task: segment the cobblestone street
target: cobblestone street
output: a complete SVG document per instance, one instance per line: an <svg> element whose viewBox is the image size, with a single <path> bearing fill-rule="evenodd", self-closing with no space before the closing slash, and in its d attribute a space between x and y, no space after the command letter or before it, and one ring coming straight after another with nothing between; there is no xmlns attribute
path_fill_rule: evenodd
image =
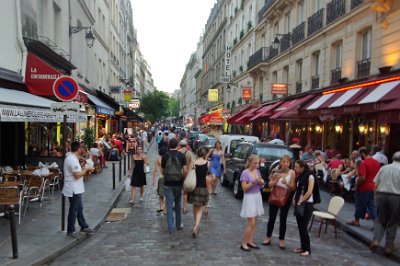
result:
<svg viewBox="0 0 400 266"><path fill-rule="evenodd" d="M151 180L152 175L148 175L147 181L150 186L146 187L144 202L140 203L137 198L135 205L125 221L105 223L99 231L89 239L55 260L52 265L201 265L397 265L379 254L372 254L366 245L340 231L336 241L330 226L327 234L322 233L320 238L316 237L318 223L314 223L314 227L311 232L312 256L305 258L291 252L300 245L296 222L291 210L289 214L286 238L286 250L279 250L277 235L279 227L278 222L275 228L272 245L268 247L261 246L261 249L250 253L242 252L239 247L246 221L240 218L241 201L234 199L231 188L219 187L217 196L213 196L209 217L202 221L199 238L195 239L191 236L193 221L190 204L188 214L183 215L184 229L171 236L167 233L166 216L157 213L158 203L155 188L151 186ZM255 238L256 244L261 244L265 236L267 216L263 216L259 221ZM117 207L122 208L128 208L129 192L123 192ZM152 145L148 154L151 160L151 169L156 155L156 148ZM268 205L265 201L265 210L268 215Z"/></svg>

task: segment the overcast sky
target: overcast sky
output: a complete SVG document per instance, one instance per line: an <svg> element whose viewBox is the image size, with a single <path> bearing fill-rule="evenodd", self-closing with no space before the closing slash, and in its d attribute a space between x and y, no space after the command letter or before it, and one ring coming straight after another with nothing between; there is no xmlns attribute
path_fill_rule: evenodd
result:
<svg viewBox="0 0 400 266"><path fill-rule="evenodd" d="M154 84L159 90L171 92L179 88L180 83L191 54L196 50L199 39L202 34L211 10L216 0L132 0L134 26L137 31L137 38L143 55L150 67L153 76Z"/></svg>

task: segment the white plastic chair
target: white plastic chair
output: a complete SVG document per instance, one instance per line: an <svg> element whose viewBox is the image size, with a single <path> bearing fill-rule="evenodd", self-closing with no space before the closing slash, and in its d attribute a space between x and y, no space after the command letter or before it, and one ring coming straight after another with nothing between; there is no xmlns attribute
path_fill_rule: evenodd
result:
<svg viewBox="0 0 400 266"><path fill-rule="evenodd" d="M320 218L320 225L318 235L319 238L323 224L324 220L326 224L325 229L325 234L327 231L328 221L332 221L333 225L334 225L335 239L337 239L336 220L336 218L341 209L343 208L344 204L344 200L343 198L338 196L334 196L330 201L329 203L327 212L315 211L314 210L309 230L310 231L313 225L314 217L316 217Z"/></svg>

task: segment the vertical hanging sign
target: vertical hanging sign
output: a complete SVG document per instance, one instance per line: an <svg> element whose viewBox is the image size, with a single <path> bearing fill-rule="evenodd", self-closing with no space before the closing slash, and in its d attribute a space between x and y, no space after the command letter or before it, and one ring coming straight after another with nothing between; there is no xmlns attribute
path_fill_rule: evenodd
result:
<svg viewBox="0 0 400 266"><path fill-rule="evenodd" d="M226 44L225 61L225 76L228 76L230 79L231 73L231 60L232 54L231 47L227 44Z"/></svg>

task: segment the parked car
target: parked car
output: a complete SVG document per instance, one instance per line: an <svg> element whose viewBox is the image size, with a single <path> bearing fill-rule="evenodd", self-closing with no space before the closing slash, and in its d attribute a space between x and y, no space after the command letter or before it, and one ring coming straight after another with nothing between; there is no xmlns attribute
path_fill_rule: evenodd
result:
<svg viewBox="0 0 400 266"><path fill-rule="evenodd" d="M207 151L208 151L213 148L214 148L214 146L216 142L218 139L212 136L209 136L205 139L204 144L205 148L206 146Z"/></svg>
<svg viewBox="0 0 400 266"><path fill-rule="evenodd" d="M198 135L202 133L198 131L190 131L189 136L188 143L191 149L194 151L194 144L195 140L199 139L198 138Z"/></svg>
<svg viewBox="0 0 400 266"><path fill-rule="evenodd" d="M260 141L258 137L254 136L244 135L229 134L225 135L222 135L220 138L222 146L223 151L224 149L225 154L229 156L233 154L240 143L245 141L248 142L255 143L259 143Z"/></svg>
<svg viewBox="0 0 400 266"><path fill-rule="evenodd" d="M255 154L259 155L261 160L259 169L262 177L267 185L269 175L272 169L274 169L279 163L280 158L284 155L288 155L293 159L293 154L290 148L286 146L263 143L259 143L241 142L238 146L232 156L227 155L226 166L227 170L225 175L222 175L220 181L223 186L233 185L233 193L236 198L242 198L243 193L240 182L240 177L248 158L251 154ZM265 188L262 192L270 192L269 188Z"/></svg>
<svg viewBox="0 0 400 266"><path fill-rule="evenodd" d="M201 134L198 134L194 140L193 145L193 149L191 149L195 152L200 146L204 146L205 143L204 143L206 139L210 137L210 135L199 133Z"/></svg>

